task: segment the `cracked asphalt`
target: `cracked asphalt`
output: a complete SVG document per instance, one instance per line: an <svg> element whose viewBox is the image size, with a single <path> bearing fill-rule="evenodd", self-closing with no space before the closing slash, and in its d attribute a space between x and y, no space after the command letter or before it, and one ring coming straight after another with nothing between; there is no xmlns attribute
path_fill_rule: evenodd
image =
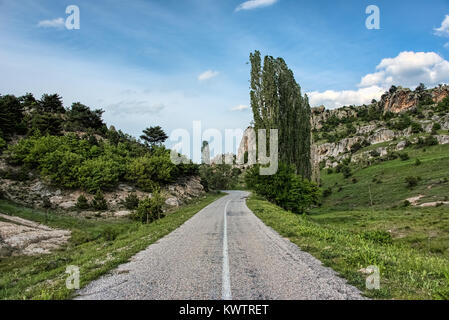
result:
<svg viewBox="0 0 449 320"><path fill-rule="evenodd" d="M180 299L187 300L218 300L222 299L245 300L335 300L364 299L359 290L349 284L331 269L323 266L320 261L309 254L302 251L295 245L265 225L247 208L245 200L249 193L242 191L228 191L228 195L219 199L202 210L178 229L134 256L129 262L120 266L108 274L92 282L78 292L76 299L103 300L103 299L162 300Z"/></svg>

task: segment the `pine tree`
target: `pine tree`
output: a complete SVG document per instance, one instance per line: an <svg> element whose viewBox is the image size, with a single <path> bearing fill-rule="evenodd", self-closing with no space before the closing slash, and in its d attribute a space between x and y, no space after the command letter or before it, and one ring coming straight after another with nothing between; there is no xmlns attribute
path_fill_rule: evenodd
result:
<svg viewBox="0 0 449 320"><path fill-rule="evenodd" d="M152 147L159 145L160 145L166 141L168 137L165 132L164 132L160 126L158 126L154 127L147 128L142 132L145 133L139 137L145 142L145 143L150 145Z"/></svg>

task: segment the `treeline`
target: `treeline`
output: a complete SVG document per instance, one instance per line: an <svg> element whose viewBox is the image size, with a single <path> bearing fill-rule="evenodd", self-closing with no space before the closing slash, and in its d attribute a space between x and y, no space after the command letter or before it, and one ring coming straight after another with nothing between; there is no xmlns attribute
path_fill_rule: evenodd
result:
<svg viewBox="0 0 449 320"><path fill-rule="evenodd" d="M68 109L63 108L61 96L55 95L44 95L41 100L36 100L30 93L22 97L17 97L10 95L0 97L0 113L1 135L4 142L3 146L6 160L12 165L21 166L22 175L11 172L0 172L0 177L24 180L30 177L30 173L36 173L53 185L68 188L79 188L94 194L99 190L111 190L121 182L127 182L145 191L151 192L160 186L174 181L182 176L198 174L198 166L194 164L186 164L174 165L170 159L170 151L161 144L168 138L160 127L146 128L141 138L144 143L112 127L108 129L102 119L103 109L92 110L81 103L75 103ZM16 135L22 136L18 142L7 146L6 142Z"/></svg>
<svg viewBox="0 0 449 320"><path fill-rule="evenodd" d="M296 172L306 179L310 179L312 174L310 144L311 146L311 126L310 121L311 111L307 96L302 96L300 87L295 80L293 73L282 58L274 58L270 56L265 56L262 67L260 51L256 51L250 54L251 70L250 81L251 87L250 96L256 134L258 129L267 129L267 135L269 129L278 129L279 147L279 160L284 163L293 165Z"/></svg>

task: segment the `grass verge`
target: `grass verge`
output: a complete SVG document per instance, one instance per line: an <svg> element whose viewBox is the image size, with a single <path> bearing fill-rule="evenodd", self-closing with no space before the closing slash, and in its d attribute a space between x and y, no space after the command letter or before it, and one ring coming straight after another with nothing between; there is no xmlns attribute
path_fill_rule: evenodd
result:
<svg viewBox="0 0 449 320"><path fill-rule="evenodd" d="M359 288L367 297L381 299L449 299L449 260L443 256L436 254L422 252L403 243L393 242L381 232L359 231L354 231L344 228L327 225L321 225L307 216L300 216L287 211L253 194L247 201L248 206L262 221L305 251L310 253L323 262L323 264L332 268L342 276L347 279L349 283ZM366 290L365 283L366 276L358 270L373 265L379 266L381 276L381 290Z"/></svg>
<svg viewBox="0 0 449 320"><path fill-rule="evenodd" d="M52 212L46 212L21 207L6 201L0 201L0 212L20 217L45 224L52 227L72 230L72 236L67 246L50 254L30 257L11 257L0 260L0 299L70 299L75 292L66 288L65 283L67 276L65 272L67 266L72 265L78 266L80 270L80 283L82 287L123 263L127 262L129 258L171 232L176 229L200 210L225 194L209 194L204 197L180 208L174 212L168 213L166 217L147 225L135 222L128 219L90 219L65 215Z"/></svg>

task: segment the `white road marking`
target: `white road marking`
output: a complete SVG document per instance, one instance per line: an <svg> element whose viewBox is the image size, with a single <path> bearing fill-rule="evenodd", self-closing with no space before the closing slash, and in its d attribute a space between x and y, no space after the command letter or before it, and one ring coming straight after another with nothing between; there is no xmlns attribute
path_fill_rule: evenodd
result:
<svg viewBox="0 0 449 320"><path fill-rule="evenodd" d="M222 299L225 300L232 300L230 280L229 267L228 249L227 234L227 207L229 203L232 200L229 200L226 204L224 209L223 238L223 254L222 289Z"/></svg>

